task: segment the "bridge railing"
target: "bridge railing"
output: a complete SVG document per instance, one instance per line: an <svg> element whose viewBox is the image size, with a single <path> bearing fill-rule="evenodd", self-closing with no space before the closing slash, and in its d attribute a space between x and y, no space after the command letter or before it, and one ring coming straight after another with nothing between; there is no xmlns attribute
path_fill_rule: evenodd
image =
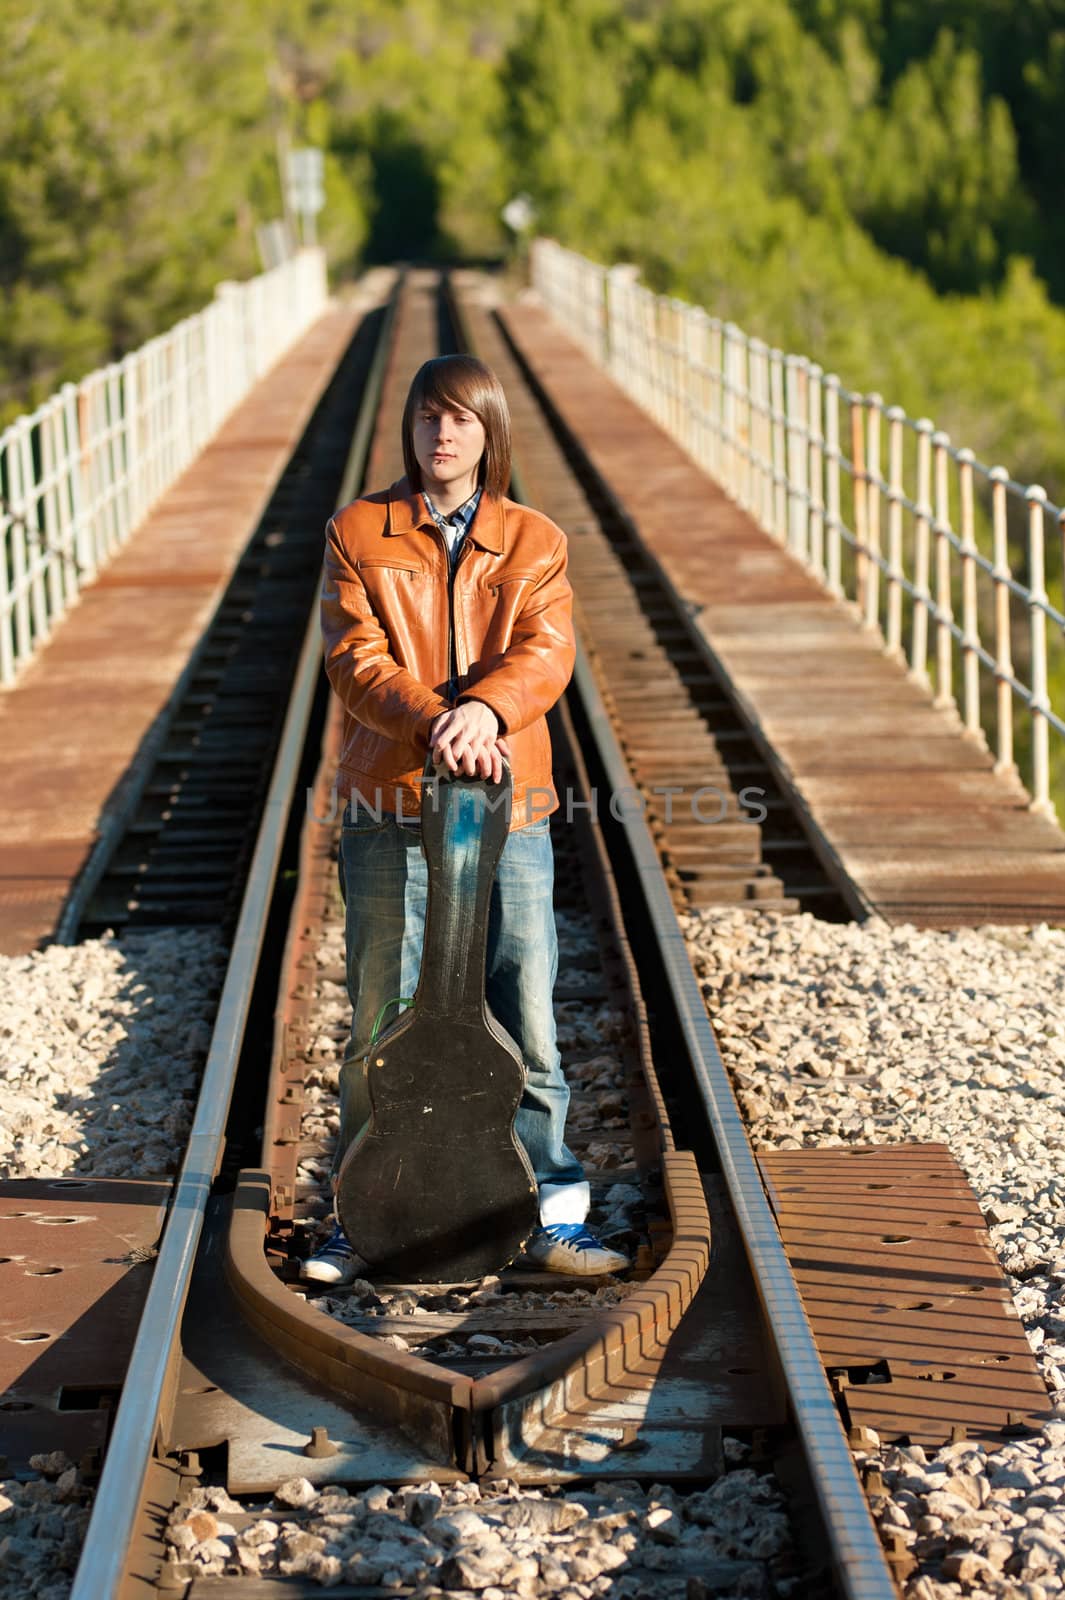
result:
<svg viewBox="0 0 1065 1600"><path fill-rule="evenodd" d="M328 295L323 252L310 249L248 282L219 284L212 304L120 360L63 389L0 433L0 686L9 686L75 600L144 519L153 504L211 438L251 387L323 310Z"/></svg>
<svg viewBox="0 0 1065 1600"><path fill-rule="evenodd" d="M876 393L860 394L804 356L784 353L694 305L649 291L631 266L606 268L543 238L532 246L533 282L545 304L574 337L772 536L789 549L835 595L850 602L942 708L954 708L967 733L994 750L997 770L1010 771L1021 755L1034 808L1051 815L1051 736L1065 737L1065 621L1062 568L1065 515L1039 485L1016 482L1003 466L986 466L925 418L914 420Z"/></svg>

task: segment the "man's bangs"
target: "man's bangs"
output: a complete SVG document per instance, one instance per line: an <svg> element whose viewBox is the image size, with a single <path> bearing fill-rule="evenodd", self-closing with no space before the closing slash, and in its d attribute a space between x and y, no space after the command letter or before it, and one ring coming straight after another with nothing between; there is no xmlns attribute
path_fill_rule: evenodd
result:
<svg viewBox="0 0 1065 1600"><path fill-rule="evenodd" d="M412 398L413 409L439 412L458 409L470 411L485 423L487 388L480 374L453 370L449 372L430 369L416 385Z"/></svg>

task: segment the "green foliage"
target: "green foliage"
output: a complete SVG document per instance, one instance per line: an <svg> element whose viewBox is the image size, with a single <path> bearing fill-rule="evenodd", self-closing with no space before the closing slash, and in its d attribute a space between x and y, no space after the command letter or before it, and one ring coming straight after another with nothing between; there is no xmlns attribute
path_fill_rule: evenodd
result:
<svg viewBox="0 0 1065 1600"><path fill-rule="evenodd" d="M282 211L277 158L284 143L314 142L326 148L326 207L319 230L336 270L350 273L361 255L498 254L504 242L498 211L509 194L497 130L504 112L499 62L521 8L501 20L480 0L457 0L445 10L433 0L375 0L356 9L335 0L190 0L169 9L141 0L103 0L88 9L70 0L27 6L20 0L0 0L5 49L0 55L0 423L106 359L115 358L209 301L219 280L258 271L255 228Z"/></svg>
<svg viewBox="0 0 1065 1600"><path fill-rule="evenodd" d="M70 0L0 2L0 419L207 302L218 279L256 270L255 225L281 212L276 153L285 142L325 148L327 205L319 226L336 272L352 272L360 259L496 256L509 244L499 210L513 193L531 193L542 228L604 260L633 259L653 286L687 296L919 413L927 413L982 455L1065 492L1065 320L1052 300L1065 298L1065 210L1060 203L1060 125L1065 106L1065 18L1052 0L690 0L520 0L504 10L476 0L201 0L163 9L144 0L104 0L87 10Z"/></svg>
<svg viewBox="0 0 1065 1600"><path fill-rule="evenodd" d="M262 115L266 92L252 26L220 34L209 25L214 0L193 0L174 13L132 0L85 9L68 0L27 11L8 2L4 52L0 54L0 296L0 405L39 396L94 361L127 350L209 297L218 279L253 267L254 250L249 196L263 185L261 149L243 137ZM223 123L212 110L223 98L228 112ZM160 82L174 85L174 93L160 93Z"/></svg>
<svg viewBox="0 0 1065 1600"><path fill-rule="evenodd" d="M509 52L507 142L512 167L539 206L542 227L601 260L632 259L651 286L701 303L775 344L809 354L854 387L882 393L915 415L927 414L986 460L1004 460L1016 476L1039 479L1058 497L1065 493L1065 315L1052 303L1036 265L1042 255L1034 205L1046 166L1027 166L1018 98L1065 110L1065 39L1047 54L1035 26L1038 0L1021 7L1019 46L998 4L885 4L878 0L680 0L624 6L607 0L582 0L563 15L555 0L539 0Z"/></svg>

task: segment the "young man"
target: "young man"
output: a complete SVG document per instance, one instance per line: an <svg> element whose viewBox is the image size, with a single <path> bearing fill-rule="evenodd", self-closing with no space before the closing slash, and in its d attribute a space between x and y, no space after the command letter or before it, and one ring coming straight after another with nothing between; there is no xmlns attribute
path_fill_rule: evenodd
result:
<svg viewBox="0 0 1065 1600"><path fill-rule="evenodd" d="M449 771L499 780L506 757L514 778L511 831L495 876L489 922L485 993L494 1014L515 1040L527 1067L527 1083L515 1124L539 1184L541 1224L526 1248L523 1265L581 1275L617 1271L629 1263L587 1231L589 1185L563 1137L569 1094L560 1066L551 1000L558 961L548 812L556 808L546 714L563 692L572 671L574 651L565 536L549 519L505 497L510 471L510 418L503 390L489 368L467 355L427 361L411 383L403 418L404 479L337 512L328 527L321 615L327 675L346 710L338 784L349 799L342 832L341 873L345 894L348 986L353 1012L350 1042L340 1076L341 1123L335 1168L371 1113L363 1066L375 1020L395 997L413 995L420 963L426 900L426 867L419 840L420 785L427 754ZM359 1264L340 1227L303 1267L304 1278L332 1284L352 1282Z"/></svg>

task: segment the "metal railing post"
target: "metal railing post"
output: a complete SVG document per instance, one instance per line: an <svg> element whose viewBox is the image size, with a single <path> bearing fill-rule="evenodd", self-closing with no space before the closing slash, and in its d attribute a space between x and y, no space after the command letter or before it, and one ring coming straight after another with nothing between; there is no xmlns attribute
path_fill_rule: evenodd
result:
<svg viewBox="0 0 1065 1600"><path fill-rule="evenodd" d="M736 411L737 407L737 337L740 330L731 322L725 325L723 331L723 383L722 436L724 448L721 462L723 486L735 498L738 484Z"/></svg>
<svg viewBox="0 0 1065 1600"><path fill-rule="evenodd" d="M64 385L61 392L63 403L72 518L73 522L75 557L79 574L79 587L95 575L95 563L87 501L87 487L81 438L82 407L79 388L71 382Z"/></svg>
<svg viewBox="0 0 1065 1600"><path fill-rule="evenodd" d="M830 592L837 597L842 597L841 564L841 506L840 477L841 465L839 431L840 380L836 374L830 373L824 378L826 487L826 526L828 534L827 559L827 582Z"/></svg>
<svg viewBox="0 0 1065 1600"><path fill-rule="evenodd" d="M129 527L137 526L145 510L141 487L135 467L136 456L137 403L137 370L135 357L131 354L122 361L122 420L123 468L127 496Z"/></svg>
<svg viewBox="0 0 1065 1600"><path fill-rule="evenodd" d="M1015 771L1013 729L1013 675L1010 600L1011 571L1009 562L1007 500L1008 473L1003 466L993 466L989 474L992 490L993 571L996 671L996 772Z"/></svg>
<svg viewBox="0 0 1065 1600"><path fill-rule="evenodd" d="M29 657L32 647L32 626L29 593L30 569L24 499L22 491L19 430L15 427L10 433L5 454L4 474L11 517L9 532L11 544L11 578L14 630L14 651L16 663L20 664Z"/></svg>
<svg viewBox="0 0 1065 1600"><path fill-rule="evenodd" d="M786 427L784 381L784 354L778 348L771 348L769 354L770 406L772 437L773 514L770 530L780 543L786 543L788 530L787 515L787 494Z"/></svg>
<svg viewBox="0 0 1065 1600"><path fill-rule="evenodd" d="M18 461L17 471L18 493L13 498L17 513L22 519L26 534L28 554L28 574L33 648L48 638L50 628L46 581L47 551L42 538L30 422L24 416L15 423Z"/></svg>
<svg viewBox="0 0 1065 1600"><path fill-rule="evenodd" d="M888 423L888 555L886 625L885 641L888 652L897 657L902 657L903 567L904 421L906 415L900 407L892 407L886 412Z"/></svg>
<svg viewBox="0 0 1065 1600"><path fill-rule="evenodd" d="M700 308L693 307L689 323L689 352L692 365L693 434L694 457L704 469L708 468L712 449L712 434L710 418L710 382L708 365L709 321L707 314Z"/></svg>
<svg viewBox="0 0 1065 1600"><path fill-rule="evenodd" d="M952 636L953 610L951 584L951 523L948 466L949 435L938 430L933 436L934 472L935 615L936 684L935 705L944 708L956 706L953 691L953 640Z"/></svg>
<svg viewBox="0 0 1065 1600"><path fill-rule="evenodd" d="M12 568L12 525L3 502L0 498L0 684L5 686L14 681L16 666L15 644L13 620L13 597L9 575Z"/></svg>
<svg viewBox="0 0 1065 1600"><path fill-rule="evenodd" d="M751 355L749 338L738 328L735 346L737 404L736 413L738 463L737 502L748 511L752 508L754 479L752 433Z"/></svg>
<svg viewBox="0 0 1065 1600"><path fill-rule="evenodd" d="M1045 584L1044 514L1047 498L1045 489L1033 483L1024 493L1028 508L1028 605L1030 624L1031 673L1032 791L1031 809L1052 816L1054 811L1049 792L1049 747L1046 613L1047 595Z"/></svg>
<svg viewBox="0 0 1065 1600"><path fill-rule="evenodd" d="M789 355L785 358L787 505L788 522L787 539L789 549L803 562L808 562L808 493L806 480L808 440L806 421L806 363L804 358Z"/></svg>
<svg viewBox="0 0 1065 1600"><path fill-rule="evenodd" d="M708 353L707 364L709 389L708 404L708 413L710 432L710 470L719 481L723 480L724 350L724 328L719 318L712 317L709 323Z"/></svg>
<svg viewBox="0 0 1065 1600"><path fill-rule="evenodd" d="M748 359L750 398L751 514L763 529L769 530L772 504L771 487L770 442L768 438L768 398L767 347L762 340L753 337L748 344Z"/></svg>
<svg viewBox="0 0 1065 1600"><path fill-rule="evenodd" d="M931 478L931 444L933 425L929 419L923 418L917 422L918 438L917 493L914 521L914 605L911 642L910 671L923 685L928 683L927 662L930 564Z"/></svg>
<svg viewBox="0 0 1065 1600"><path fill-rule="evenodd" d="M862 618L866 617L869 561L867 502L868 490L865 455L864 396L858 393L851 393L848 402L855 550L855 601Z"/></svg>
<svg viewBox="0 0 1065 1600"><path fill-rule="evenodd" d="M867 627L878 628L880 615L881 495L883 485L881 473L881 438L880 421L883 409L883 399L879 393L873 392L867 396L866 434L866 494L867 544L869 555L866 573L866 586L864 620Z"/></svg>
<svg viewBox="0 0 1065 1600"><path fill-rule="evenodd" d="M810 365L807 401L807 436L808 440L807 469L809 488L809 561L814 574L824 582L825 575L823 469L824 465L824 441L822 423L822 368L815 363Z"/></svg>
<svg viewBox="0 0 1065 1600"><path fill-rule="evenodd" d="M39 490L39 518L46 554L47 607L50 625L54 625L62 616L66 608L66 595L68 559L61 516L58 491L57 430L59 402L54 396L41 410L38 428L38 448L40 453Z"/></svg>
<svg viewBox="0 0 1065 1600"><path fill-rule="evenodd" d="M128 480L125 468L122 434L122 385L120 368L113 366L107 369L105 387L106 440L108 469L108 500L112 533L112 550L117 549L124 543L132 527L128 503Z"/></svg>
<svg viewBox="0 0 1065 1600"><path fill-rule="evenodd" d="M963 718L966 731L985 742L980 715L979 658L980 642L976 555L973 467L973 452L964 448L959 453L959 512L961 543L962 639Z"/></svg>
<svg viewBox="0 0 1065 1600"><path fill-rule="evenodd" d="M597 358L608 371L611 364L611 341L608 293L608 273L604 271L598 275L596 282L597 292L597 314L599 329L599 341Z"/></svg>

